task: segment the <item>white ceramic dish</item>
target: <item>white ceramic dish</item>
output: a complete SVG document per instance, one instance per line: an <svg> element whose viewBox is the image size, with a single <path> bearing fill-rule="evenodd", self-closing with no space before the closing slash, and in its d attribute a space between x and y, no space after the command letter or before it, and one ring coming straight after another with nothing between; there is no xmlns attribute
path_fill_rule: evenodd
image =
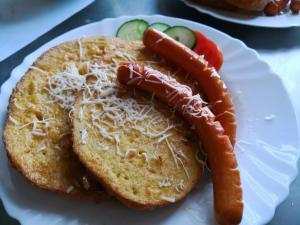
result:
<svg viewBox="0 0 300 225"><path fill-rule="evenodd" d="M190 0L182 0L185 4L199 11L199 12L207 14L216 18L230 22L246 25L259 27L280 28L286 28L291 27L300 26L300 15L294 15L289 11L282 13L281 15L270 17L263 15L263 13L247 13L243 12L243 13L236 11L233 12L219 9L215 9L210 7L203 6L194 2Z"/></svg>
<svg viewBox="0 0 300 225"><path fill-rule="evenodd" d="M241 173L245 207L242 224L249 224L253 225L266 223L273 217L275 208L288 196L290 184L297 174L297 169L296 165L299 154L298 130L295 115L290 100L280 79L272 72L267 64L260 60L256 52L248 48L240 41L207 26L185 20L157 15L149 16L123 17L105 20L80 27L66 33L46 44L25 58L22 64L13 70L11 76L2 86L0 100L2 104L0 110L1 126L1 134L6 112L7 102L12 90L16 83L38 56L51 47L65 41L85 36L106 35L114 35L118 27L124 22L134 18L142 18L151 23L160 21L173 25L183 25L202 32L219 44L224 54L225 60L221 73L234 98L236 108L238 125L238 141L236 147L237 156ZM174 205L148 212L142 212L129 209L115 201L111 201L99 204L71 201L55 194L40 190L32 186L18 173L11 167L2 146L0 153L0 195L7 211L11 216L16 218L24 225L45 224L49 225L60 224L68 225L83 224L95 225L102 224L110 225L135 224L159 224L164 225L173 224L215 224L212 200L212 188L209 178L204 179L194 191L183 201ZM266 121L266 117L272 114L276 117L272 120Z"/></svg>

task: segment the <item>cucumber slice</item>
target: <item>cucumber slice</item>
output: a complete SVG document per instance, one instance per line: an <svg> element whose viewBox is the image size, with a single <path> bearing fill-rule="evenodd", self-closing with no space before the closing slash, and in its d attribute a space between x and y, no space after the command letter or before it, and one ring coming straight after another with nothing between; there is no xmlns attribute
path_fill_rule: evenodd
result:
<svg viewBox="0 0 300 225"><path fill-rule="evenodd" d="M138 40L142 40L144 35L145 30L149 27L148 21L147 23L146 21L139 19L133 19L135 20L128 21L121 25L118 30L116 36L122 39L127 41Z"/></svg>
<svg viewBox="0 0 300 225"><path fill-rule="evenodd" d="M163 32L164 31L168 29L169 27L170 29L170 25L164 23L156 22L158 23L154 23L149 26L151 27L158 30Z"/></svg>
<svg viewBox="0 0 300 225"><path fill-rule="evenodd" d="M194 31L186 27L182 26L173 26L164 31L164 33L165 33L174 39L180 42L188 47L192 49L195 45L197 41L197 39L196 35Z"/></svg>

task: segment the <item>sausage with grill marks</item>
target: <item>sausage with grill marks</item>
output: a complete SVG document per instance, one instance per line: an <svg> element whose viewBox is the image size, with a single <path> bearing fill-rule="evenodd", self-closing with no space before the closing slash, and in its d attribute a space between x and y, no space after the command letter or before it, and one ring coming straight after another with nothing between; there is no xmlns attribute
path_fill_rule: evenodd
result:
<svg viewBox="0 0 300 225"><path fill-rule="evenodd" d="M216 70L212 67L210 67L204 57L199 55L179 42L171 38L162 32L150 28L145 32L143 41L146 47L153 51L167 60L182 68L191 75L191 76L196 82L199 89L207 98L211 106L213 113L217 116L217 120L221 123L233 146L234 146L236 139L236 123L235 112L231 96L225 84L220 78Z"/></svg>

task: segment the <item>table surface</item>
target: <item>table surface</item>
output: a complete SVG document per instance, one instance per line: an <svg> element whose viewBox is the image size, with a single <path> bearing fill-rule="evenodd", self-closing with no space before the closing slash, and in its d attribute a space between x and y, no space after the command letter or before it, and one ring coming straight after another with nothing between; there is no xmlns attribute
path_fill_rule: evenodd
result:
<svg viewBox="0 0 300 225"><path fill-rule="evenodd" d="M275 29L259 28L234 24L215 19L209 16L200 13L186 6L180 0L143 0L138 2L134 0L129 0L125 1L119 0L100 0L95 2L45 34L24 48L0 63L0 85L9 78L12 69L21 63L25 56L29 54L45 43L69 30L82 25L109 17L118 17L123 15L152 14L159 14L186 19L202 23L215 28L243 41L248 46L256 50L260 55L282 79L289 93L298 116L300 116L300 101L297 100L300 95L297 84L300 84L300 28ZM300 177L299 175L290 187L290 195L277 209L274 218L269 224L272 225L279 225L283 224L296 225L300 224L300 218L299 214L300 210ZM0 224L11 225L16 225L20 223L9 217L5 211L0 200ZM300 160L297 167L300 168Z"/></svg>

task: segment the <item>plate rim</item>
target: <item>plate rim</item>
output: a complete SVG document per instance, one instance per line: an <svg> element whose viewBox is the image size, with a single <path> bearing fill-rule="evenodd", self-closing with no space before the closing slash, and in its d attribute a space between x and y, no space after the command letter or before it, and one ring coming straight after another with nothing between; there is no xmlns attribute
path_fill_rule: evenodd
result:
<svg viewBox="0 0 300 225"><path fill-rule="evenodd" d="M300 138L299 132L298 119L296 115L295 109L293 105L289 94L283 82L281 77L276 74L272 69L260 56L255 50L250 48L242 41L238 39L234 38L227 34L214 28L201 23L175 17L171 17L157 14L151 15L144 15L140 15L132 16L122 16L114 18L107 18L91 23L76 27L56 37L45 43L34 51L25 57L21 63L13 69L10 76L1 86L0 97L3 95L3 88L13 79L15 79L15 75L23 66L29 66L25 64L32 64L32 60L36 60L42 53L52 47L51 45L64 36L78 29L85 29L90 26L95 25L99 23L104 23L110 20L125 20L143 17L146 19L153 18L157 19L161 18L162 20L165 18L175 20L179 22L183 22L201 26L225 36L233 41L239 43L243 49L248 51L249 55L251 53L258 61L264 65L270 74L278 80L282 86L282 90L287 97L288 103L291 107L294 121L295 120L298 133L298 148L300 145ZM274 206L272 206L272 212L270 218L265 219L265 222L269 222L274 216L276 208L286 199L290 192L290 186L296 177L298 172L297 167L297 162L299 159L299 151L296 157L296 165L293 165L296 172L292 175L289 175L288 189L286 193L282 194ZM22 225L24 220L23 216L20 214L13 214L14 210L15 212L14 205L10 201L7 195L4 194L0 182L0 196L2 200L4 207L6 211L11 217L17 219Z"/></svg>

